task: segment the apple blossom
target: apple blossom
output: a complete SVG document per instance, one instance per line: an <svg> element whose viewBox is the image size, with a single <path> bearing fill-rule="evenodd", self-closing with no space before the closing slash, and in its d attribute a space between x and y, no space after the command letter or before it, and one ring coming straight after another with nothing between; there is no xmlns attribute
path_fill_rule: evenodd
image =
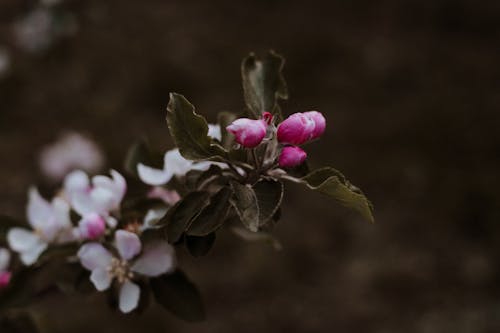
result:
<svg viewBox="0 0 500 333"><path fill-rule="evenodd" d="M123 230L118 230L115 234L115 246L119 256L115 256L100 243L87 243L82 246L77 254L83 267L92 272L91 273L90 279L98 291L103 291L108 289L115 278L120 286L119 299L119 307L122 312L127 313L133 310L137 307L140 296L140 287L132 281L138 275L154 277L164 274L172 270L175 266L175 255L173 247L165 242L156 241L146 245L142 251L140 256L142 245L139 238L136 234Z"/></svg>
<svg viewBox="0 0 500 333"><path fill-rule="evenodd" d="M233 121L228 127L227 125L226 130L233 134L235 137L236 142L247 148L253 148L260 144L266 135L267 127L267 122L263 119L258 119L240 118Z"/></svg>
<svg viewBox="0 0 500 333"><path fill-rule="evenodd" d="M164 169L158 169L140 163L137 165L137 169L139 177L143 182L149 185L156 186L165 184L169 182L173 176L182 177L192 170L199 170L203 171L208 170L211 165L217 165L223 168L227 168L226 164L218 162L206 161L195 162L184 158L180 153L179 149L173 149L166 152L164 158Z"/></svg>
<svg viewBox="0 0 500 333"><path fill-rule="evenodd" d="M181 198L178 192L174 190L169 190L162 187L156 186L155 186L148 192L147 196L148 198L159 199L166 203L167 205L172 206L180 200Z"/></svg>
<svg viewBox="0 0 500 333"><path fill-rule="evenodd" d="M103 217L98 214L94 213L90 213L81 219L78 226L77 232L80 239L91 239L91 240L100 238L105 233L106 229L106 222Z"/></svg>
<svg viewBox="0 0 500 333"><path fill-rule="evenodd" d="M101 150L98 145L86 137L76 132L67 132L60 137L56 142L43 148L39 157L39 163L43 174L55 181L60 181L71 171L80 169L87 172L92 173L99 171L103 167L105 159Z"/></svg>
<svg viewBox="0 0 500 333"><path fill-rule="evenodd" d="M26 265L30 265L34 263L45 249L52 243L62 243L74 240L69 212L70 208L66 201L58 197L54 198L50 203L41 197L36 188L31 188L29 192L29 200L27 208L27 213L28 221L33 230L29 230L17 227L10 229L7 235L8 242L11 249L20 254L21 261Z"/></svg>
<svg viewBox="0 0 500 333"><path fill-rule="evenodd" d="M279 142L283 143L287 143L291 144L298 145L302 144L311 139L315 127L315 123L313 119L303 113L294 113L278 125L277 136Z"/></svg>
<svg viewBox="0 0 500 333"><path fill-rule="evenodd" d="M283 148L279 157L279 167L289 168L297 166L303 163L307 156L306 152L300 148L295 146L287 146Z"/></svg>

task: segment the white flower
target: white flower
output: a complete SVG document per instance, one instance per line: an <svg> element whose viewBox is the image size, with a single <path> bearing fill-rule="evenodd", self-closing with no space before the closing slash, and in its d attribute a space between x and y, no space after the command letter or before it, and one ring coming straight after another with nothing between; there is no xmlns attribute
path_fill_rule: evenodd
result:
<svg viewBox="0 0 500 333"><path fill-rule="evenodd" d="M139 257L138 255L141 251L142 245L140 239L136 234L123 230L118 230L115 234L115 246L120 257L115 256L102 245L98 243L88 243L83 245L78 252L78 256L83 267L92 272L91 273L90 279L98 291L103 291L108 289L115 278L120 285L119 302L119 307L122 312L127 313L133 310L137 307L140 296L140 289L138 285L132 282L136 274L152 277L159 276L172 270L175 266L175 256L173 247L167 243L158 241L146 245Z"/></svg>
<svg viewBox="0 0 500 333"><path fill-rule="evenodd" d="M147 197L150 198L159 199L166 203L167 205L172 206L178 202L181 198L178 192L174 190L169 190L162 187L155 186L148 192Z"/></svg>
<svg viewBox="0 0 500 333"><path fill-rule="evenodd" d="M64 185L64 193L74 210L85 219L88 215L97 214L103 217L111 228L117 225L116 219L109 215L112 212L117 211L120 207L121 202L126 192L127 185L123 176L115 170L110 171L112 178L100 175L93 177L91 181L86 173L80 170L71 173L65 178Z"/></svg>
<svg viewBox="0 0 500 333"><path fill-rule="evenodd" d="M206 161L196 162L186 159L180 154L179 149L173 149L168 151L167 151L164 157L164 167L162 170L153 168L140 163L139 163L137 167L139 178L145 183L149 185L156 186L165 184L169 182L173 176L182 177L192 170L199 170L203 171L208 170L211 165L217 165L223 168L227 167L225 163Z"/></svg>
<svg viewBox="0 0 500 333"><path fill-rule="evenodd" d="M11 249L19 253L22 262L26 265L30 265L34 263L50 243L62 243L73 240L72 233L72 227L69 214L70 208L68 204L63 199L55 197L50 203L40 196L39 191L35 188L29 189L29 200L27 208L27 212L28 222L34 230L29 230L21 228L13 228L8 232L7 239Z"/></svg>
<svg viewBox="0 0 500 333"><path fill-rule="evenodd" d="M102 151L93 141L82 135L76 132L69 132L64 134L54 143L45 147L41 152L39 158L39 163L43 174L55 181L60 181L70 172L74 170L80 169L87 172L92 173L98 172L104 165L104 157Z"/></svg>

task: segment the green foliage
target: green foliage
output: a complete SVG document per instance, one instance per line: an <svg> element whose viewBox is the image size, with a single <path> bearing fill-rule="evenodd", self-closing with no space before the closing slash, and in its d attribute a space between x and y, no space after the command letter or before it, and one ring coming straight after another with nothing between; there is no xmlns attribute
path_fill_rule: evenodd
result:
<svg viewBox="0 0 500 333"><path fill-rule="evenodd" d="M235 182L230 183L234 193L234 195L231 200L231 203L235 209L242 223L250 230L254 232L258 231L259 223L259 207L256 195L250 184L246 184L246 185Z"/></svg>
<svg viewBox="0 0 500 333"><path fill-rule="evenodd" d="M179 94L171 93L169 103L167 109L167 123L171 135L182 156L187 159L194 160L206 159L218 156L223 156L227 153L221 146L213 141L208 135L208 125L204 117L197 114L193 105L187 101L185 97Z"/></svg>
<svg viewBox="0 0 500 333"><path fill-rule="evenodd" d="M151 288L156 302L176 316L190 322L198 322L205 319L205 311L202 299L200 293L196 287L186 276L182 271L178 270L172 273L159 276L161 277L152 278L150 281Z"/></svg>
<svg viewBox="0 0 500 333"><path fill-rule="evenodd" d="M191 236L187 235L185 239L185 243L186 247L191 255L195 257L200 257L206 255L210 251L213 246L215 242L216 236L215 231L205 236Z"/></svg>
<svg viewBox="0 0 500 333"><path fill-rule="evenodd" d="M242 80L245 100L248 110L250 116L254 118L260 118L263 112L269 112L281 119L282 118L278 104L278 99L288 99L288 94L286 84L281 72L284 65L284 58L270 50L264 57L258 58L253 53L243 60L241 67Z"/></svg>
<svg viewBox="0 0 500 333"><path fill-rule="evenodd" d="M373 206L360 189L351 184L339 171L329 167L325 167L316 170L301 179L309 188L327 195L331 197L344 206L352 209L359 213L362 217L371 222L374 222L373 211Z"/></svg>
<svg viewBox="0 0 500 333"><path fill-rule="evenodd" d="M233 193L230 187L223 187L210 198L210 202L193 220L187 231L187 235L198 236L205 236L215 231L222 226L223 223L231 206L229 201Z"/></svg>
<svg viewBox="0 0 500 333"><path fill-rule="evenodd" d="M255 192L259 207L259 226L263 226L267 223L273 218L280 207L283 197L284 192L284 188L282 182L273 180L262 179L253 186L254 193Z"/></svg>
<svg viewBox="0 0 500 333"><path fill-rule="evenodd" d="M164 225L163 230L166 234L167 239L169 243L176 243L181 237L193 219L198 215L199 215L203 208L208 205L210 197L209 192L191 192L185 196L185 197L175 204L159 222L160 225Z"/></svg>

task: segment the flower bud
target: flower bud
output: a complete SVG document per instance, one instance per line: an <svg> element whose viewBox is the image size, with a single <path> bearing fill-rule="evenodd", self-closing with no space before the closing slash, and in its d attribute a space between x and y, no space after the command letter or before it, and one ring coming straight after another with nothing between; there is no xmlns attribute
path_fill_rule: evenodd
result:
<svg viewBox="0 0 500 333"><path fill-rule="evenodd" d="M306 152L300 148L295 146L288 146L283 148L279 157L279 166L285 168L291 168L299 165L303 163L307 156Z"/></svg>
<svg viewBox="0 0 500 333"><path fill-rule="evenodd" d="M305 115L311 119L312 119L315 125L314 130L312 134L311 139L315 139L319 137L324 133L326 126L326 122L325 118L320 112L314 111L308 111L310 112L305 112L304 115Z"/></svg>
<svg viewBox="0 0 500 333"><path fill-rule="evenodd" d="M298 145L302 144L311 139L315 128L315 124L314 120L303 113L295 113L290 116L286 119L278 126L277 135L278 141L282 143L287 143L291 144Z"/></svg>
<svg viewBox="0 0 500 333"><path fill-rule="evenodd" d="M262 119L256 120L245 118L240 118L233 121L230 125L226 127L227 131L235 135L236 141L243 146L247 148L253 148L261 143L266 134L267 123Z"/></svg>
<svg viewBox="0 0 500 333"><path fill-rule="evenodd" d="M79 223L79 228L80 236L84 239L96 239L100 237L104 234L106 227L106 223L104 219L98 214L92 213L82 219Z"/></svg>
<svg viewBox="0 0 500 333"><path fill-rule="evenodd" d="M12 274L11 272L7 271L2 271L4 272L0 272L0 289L2 289L8 286L10 282Z"/></svg>

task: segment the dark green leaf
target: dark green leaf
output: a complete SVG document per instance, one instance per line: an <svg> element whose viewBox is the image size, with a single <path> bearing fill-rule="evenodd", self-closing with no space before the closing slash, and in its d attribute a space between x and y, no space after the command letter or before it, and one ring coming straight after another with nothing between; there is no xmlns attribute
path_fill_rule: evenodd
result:
<svg viewBox="0 0 500 333"><path fill-rule="evenodd" d="M325 167L314 171L305 177L300 179L310 188L333 198L344 206L353 209L370 222L374 222L373 211L373 206L370 202L364 195L360 189L352 185L339 171L329 167Z"/></svg>
<svg viewBox="0 0 500 333"><path fill-rule="evenodd" d="M150 279L151 286L156 302L175 315L180 318L190 322L197 322L205 320L205 311L202 299L200 293L196 287L186 276L182 271L178 270L173 273Z"/></svg>
<svg viewBox="0 0 500 333"><path fill-rule="evenodd" d="M258 231L259 223L259 207L256 195L254 191L250 185L244 185L236 182L232 182L231 186L235 195L230 200L238 215L243 224L250 230L254 232Z"/></svg>
<svg viewBox="0 0 500 333"><path fill-rule="evenodd" d="M281 204L283 196L283 185L280 181L268 180L261 180L252 187L255 193L259 207L259 226L263 226L272 219L275 214L278 210Z"/></svg>
<svg viewBox="0 0 500 333"><path fill-rule="evenodd" d="M205 236L217 230L223 223L231 206L229 200L232 195L232 190L228 187L224 187L211 197L210 204L203 209L199 215L194 218L191 224L188 228L187 234L195 236Z"/></svg>
<svg viewBox="0 0 500 333"><path fill-rule="evenodd" d="M202 210L209 202L209 192L191 192L174 205L160 221L159 225L165 224L164 230L165 230L168 242L173 244L178 241L189 225L190 221L199 214Z"/></svg>
<svg viewBox="0 0 500 333"><path fill-rule="evenodd" d="M151 154L147 145L145 141L139 141L131 146L127 153L126 158L124 164L124 169L130 174L136 176L138 175L137 166L140 162L146 165L152 165L152 159Z"/></svg>
<svg viewBox="0 0 500 333"><path fill-rule="evenodd" d="M250 113L253 118L260 118L263 112L267 111L281 119L278 103L279 98L284 99L288 98L286 83L281 73L284 65L284 58L270 50L263 58L257 58L253 53L243 60L241 69L245 101Z"/></svg>
<svg viewBox="0 0 500 333"><path fill-rule="evenodd" d="M208 135L208 125L205 119L196 113L194 106L190 103L180 94L171 93L169 103L167 109L167 121L170 133L182 156L187 159L194 160L205 159L217 156L221 156L225 155L224 149L213 141Z"/></svg>
<svg viewBox="0 0 500 333"><path fill-rule="evenodd" d="M186 236L185 243L188 250L191 255L195 257L200 257L206 255L210 250L213 246L216 238L215 231L206 236Z"/></svg>

